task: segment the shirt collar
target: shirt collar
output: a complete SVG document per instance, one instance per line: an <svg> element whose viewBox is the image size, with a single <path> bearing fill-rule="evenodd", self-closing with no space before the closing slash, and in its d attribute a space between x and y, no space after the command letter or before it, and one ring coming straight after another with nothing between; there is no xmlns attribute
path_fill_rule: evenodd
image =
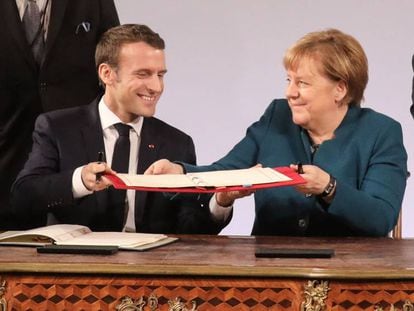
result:
<svg viewBox="0 0 414 311"><path fill-rule="evenodd" d="M105 103L103 97L102 97L98 105L98 109L101 122L102 130L105 130L110 127L117 123L123 123L118 116L111 111ZM141 133L144 117L137 117L136 119L131 122L126 124L131 126L138 135L140 137Z"/></svg>
<svg viewBox="0 0 414 311"><path fill-rule="evenodd" d="M27 4L28 0L16 0L16 4L19 12L20 17L22 18L24 14ZM44 7L46 3L46 0L37 0L36 2L38 6L40 11L44 10ZM49 4L50 6L50 3Z"/></svg>

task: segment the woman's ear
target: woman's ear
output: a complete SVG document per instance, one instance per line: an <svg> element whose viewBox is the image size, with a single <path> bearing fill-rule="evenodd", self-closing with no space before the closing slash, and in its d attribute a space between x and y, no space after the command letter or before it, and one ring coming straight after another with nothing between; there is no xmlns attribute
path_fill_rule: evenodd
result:
<svg viewBox="0 0 414 311"><path fill-rule="evenodd" d="M337 84L335 92L335 101L338 103L342 103L343 100L346 96L348 92L348 88L346 83L342 80L337 83Z"/></svg>

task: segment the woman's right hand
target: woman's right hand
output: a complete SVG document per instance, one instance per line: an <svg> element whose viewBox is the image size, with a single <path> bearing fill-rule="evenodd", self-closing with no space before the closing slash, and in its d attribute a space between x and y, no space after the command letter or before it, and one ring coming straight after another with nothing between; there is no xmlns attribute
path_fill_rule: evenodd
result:
<svg viewBox="0 0 414 311"><path fill-rule="evenodd" d="M153 175L172 174L184 174L183 167L180 165L172 162L166 159L163 159L156 161L150 165L144 173L144 175Z"/></svg>

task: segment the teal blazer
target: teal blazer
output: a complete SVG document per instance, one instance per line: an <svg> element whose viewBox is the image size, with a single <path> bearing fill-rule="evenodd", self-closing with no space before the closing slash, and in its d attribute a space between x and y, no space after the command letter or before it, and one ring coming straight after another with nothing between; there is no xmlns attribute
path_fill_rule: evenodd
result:
<svg viewBox="0 0 414 311"><path fill-rule="evenodd" d="M333 175L337 180L336 194L332 202L328 207L323 205L320 199L314 196L308 198L291 187L272 188L255 192L255 218L252 235L340 236L386 236L396 224L400 210L406 185L407 169L407 155L403 144L402 131L399 123L388 117L367 108L350 107L344 119L335 132L335 139L323 142L312 158L311 153L311 143L306 131L293 123L290 109L286 100L278 99L270 104L261 118L247 129L246 135L226 156L209 166L196 166L186 165L187 171L200 171L226 169L247 168L259 163L266 167L286 166L299 161L305 164L313 164Z"/></svg>

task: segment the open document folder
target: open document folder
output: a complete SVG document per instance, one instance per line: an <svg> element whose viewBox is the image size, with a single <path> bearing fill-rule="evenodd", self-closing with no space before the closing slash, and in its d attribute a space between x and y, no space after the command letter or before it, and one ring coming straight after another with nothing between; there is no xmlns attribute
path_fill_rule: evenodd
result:
<svg viewBox="0 0 414 311"><path fill-rule="evenodd" d="M227 170L181 174L147 175L119 174L104 175L113 182L115 188L120 189L130 189L146 191L179 192L214 192L244 190L251 190L300 184L306 181L297 173L288 167L267 168L257 167L247 169Z"/></svg>
<svg viewBox="0 0 414 311"><path fill-rule="evenodd" d="M22 231L7 231L0 234L0 245L35 246L42 246L52 244L60 245L93 246L116 246L120 249L141 251L168 244L179 239L162 234L138 233L116 232L93 232L86 226L71 224L59 224Z"/></svg>

